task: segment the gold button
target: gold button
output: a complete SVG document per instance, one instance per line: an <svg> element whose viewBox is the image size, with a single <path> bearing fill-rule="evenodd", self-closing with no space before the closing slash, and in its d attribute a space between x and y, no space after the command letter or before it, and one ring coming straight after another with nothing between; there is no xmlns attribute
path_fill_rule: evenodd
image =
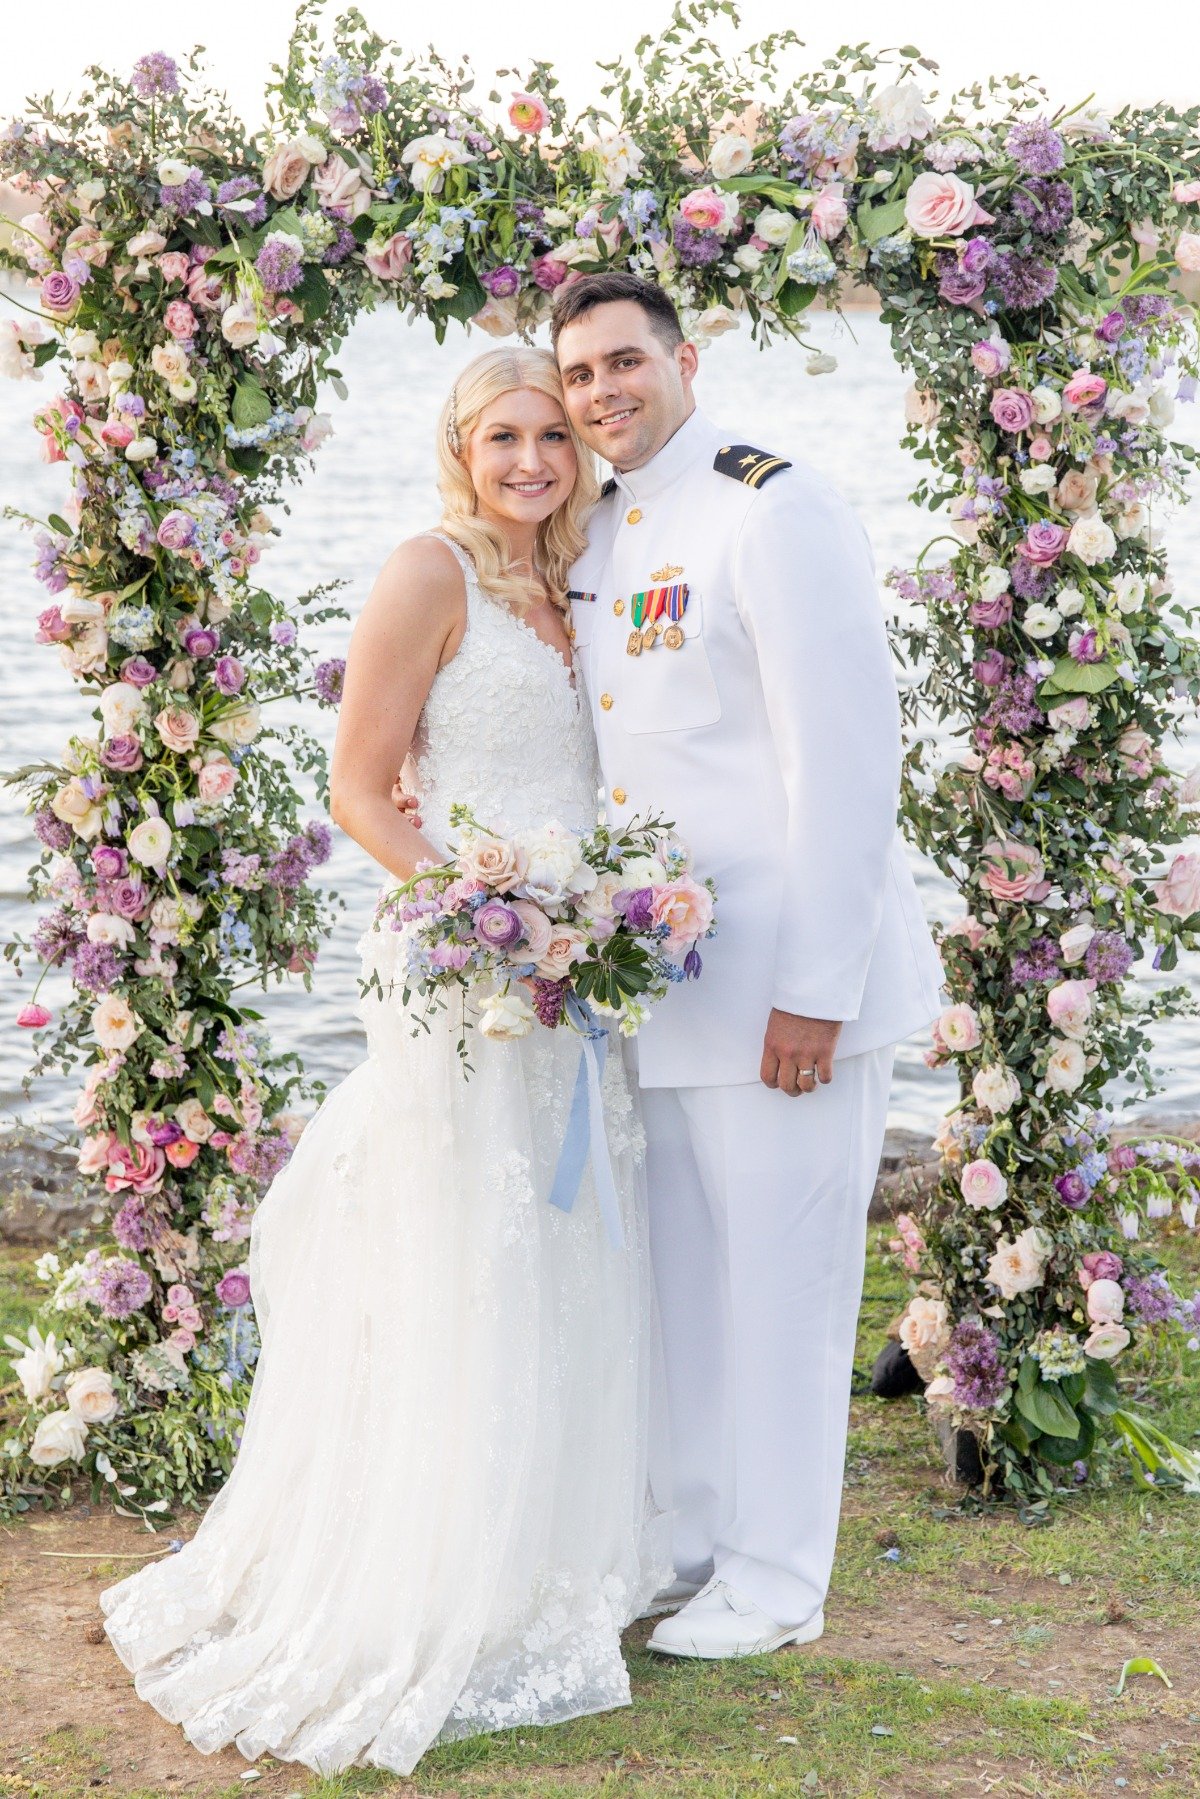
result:
<svg viewBox="0 0 1200 1799"><path fill-rule="evenodd" d="M640 521L643 515L641 509L635 506L626 514L626 522L632 525L634 525Z"/></svg>
<svg viewBox="0 0 1200 1799"><path fill-rule="evenodd" d="M605 691L600 697L600 703L602 708L607 711L613 706L613 696Z"/></svg>
<svg viewBox="0 0 1200 1799"><path fill-rule="evenodd" d="M626 791L621 787L615 787L612 792L612 798L615 804L622 806L626 803L627 796Z"/></svg>
<svg viewBox="0 0 1200 1799"><path fill-rule="evenodd" d="M623 599L618 598L614 603L614 613L619 616L622 615L625 609L625 603Z"/></svg>

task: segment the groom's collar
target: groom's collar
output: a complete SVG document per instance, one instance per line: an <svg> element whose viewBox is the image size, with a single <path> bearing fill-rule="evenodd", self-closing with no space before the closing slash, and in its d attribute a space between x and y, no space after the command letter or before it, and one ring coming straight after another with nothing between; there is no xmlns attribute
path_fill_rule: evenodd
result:
<svg viewBox="0 0 1200 1799"><path fill-rule="evenodd" d="M655 455L642 466L626 472L614 470L614 476L619 488L637 503L654 497L673 483L695 462L707 453L711 459L714 446L720 443L720 433L699 409L695 409Z"/></svg>

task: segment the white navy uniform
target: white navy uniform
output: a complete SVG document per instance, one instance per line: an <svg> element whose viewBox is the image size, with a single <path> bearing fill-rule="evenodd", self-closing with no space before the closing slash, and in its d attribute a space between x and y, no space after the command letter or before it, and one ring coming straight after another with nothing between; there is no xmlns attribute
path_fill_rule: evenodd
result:
<svg viewBox="0 0 1200 1799"><path fill-rule="evenodd" d="M670 819L718 890L718 936L702 945L703 977L674 988L637 1039L648 1143L652 1243L667 1355L679 1575L695 1579L715 1570L782 1624L806 1620L824 1600L836 1534L867 1205L879 1165L895 1042L925 1027L939 1010L942 972L897 828L901 748L897 696L869 543L852 509L814 468L752 447L695 411L646 466L616 476L591 517L588 546L571 571L573 648L595 724L611 822L657 812ZM842 1023L833 1083L795 1098L764 1087L758 1076L770 1008ZM665 603L654 645L629 654L636 619Z"/></svg>

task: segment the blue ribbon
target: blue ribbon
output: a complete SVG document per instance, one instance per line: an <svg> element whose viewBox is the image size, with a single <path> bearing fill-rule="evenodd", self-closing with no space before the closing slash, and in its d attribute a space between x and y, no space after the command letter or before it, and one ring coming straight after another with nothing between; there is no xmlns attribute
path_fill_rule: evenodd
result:
<svg viewBox="0 0 1200 1799"><path fill-rule="evenodd" d="M610 1243L617 1249L624 1249L624 1236L606 1133L601 1095L601 1080L609 1045L608 1032L599 1026L590 1009L573 994L568 994L565 1007L567 1018L583 1039L580 1060L567 1127L548 1202L568 1214L573 1209L590 1149L594 1184L598 1203Z"/></svg>

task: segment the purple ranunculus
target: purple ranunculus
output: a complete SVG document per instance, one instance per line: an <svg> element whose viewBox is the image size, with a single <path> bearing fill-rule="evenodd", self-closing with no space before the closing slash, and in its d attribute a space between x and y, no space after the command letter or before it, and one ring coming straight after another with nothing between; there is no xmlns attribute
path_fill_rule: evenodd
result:
<svg viewBox="0 0 1200 1799"><path fill-rule="evenodd" d="M1001 628L1011 620L1013 609L1012 595L1006 592L988 600L977 600L970 606L968 614L970 621L981 629L994 630Z"/></svg>
<svg viewBox="0 0 1200 1799"><path fill-rule="evenodd" d="M476 939L486 947L501 950L509 950L520 940L523 934L523 926L519 914L501 901L493 900L485 903L475 914L473 928Z"/></svg>
<svg viewBox="0 0 1200 1799"><path fill-rule="evenodd" d="M127 658L122 664L120 670L121 679L136 687L141 688L148 686L157 678L158 672L153 665L144 656L134 655Z"/></svg>
<svg viewBox="0 0 1200 1799"><path fill-rule="evenodd" d="M173 551L179 551L189 546L195 539L197 528L196 520L189 514L181 509L173 509L165 515L158 527L156 534L158 545Z"/></svg>
<svg viewBox="0 0 1200 1799"><path fill-rule="evenodd" d="M521 278L518 270L513 265L505 264L483 273L480 277L481 284L490 295L496 298L511 297L519 291Z"/></svg>
<svg viewBox="0 0 1200 1799"><path fill-rule="evenodd" d="M114 845L101 844L95 847L91 853L90 859L96 875L103 880L113 880L122 878L128 874L128 858L126 852Z"/></svg>
<svg viewBox="0 0 1200 1799"><path fill-rule="evenodd" d="M1103 1279L1115 1281L1119 1279L1124 1269L1123 1259L1117 1254L1108 1250L1100 1250L1086 1253L1082 1259L1082 1268L1088 1277L1088 1282Z"/></svg>
<svg viewBox="0 0 1200 1799"><path fill-rule="evenodd" d="M220 693L231 696L239 692L244 684L245 672L243 665L237 658L230 655L224 655L218 658L214 666L214 681Z"/></svg>
<svg viewBox="0 0 1200 1799"><path fill-rule="evenodd" d="M202 626L191 626L183 635L183 646L188 656L194 659L204 659L214 654L219 644L219 635L213 628Z"/></svg>
<svg viewBox="0 0 1200 1799"><path fill-rule="evenodd" d="M972 667L975 677L982 685L990 687L999 686L1003 680L1010 666L1009 659L998 650L993 648L988 650L973 662Z"/></svg>
<svg viewBox="0 0 1200 1799"><path fill-rule="evenodd" d="M1137 1166L1138 1157L1135 1150L1129 1144L1117 1144L1108 1150L1108 1161L1109 1171L1113 1173L1127 1173Z"/></svg>
<svg viewBox="0 0 1200 1799"><path fill-rule="evenodd" d="M105 739L100 751L100 760L105 767L116 772L137 772L143 765L144 760L141 743L135 734L122 734Z"/></svg>
<svg viewBox="0 0 1200 1799"><path fill-rule="evenodd" d="M180 1140L184 1134L182 1127L175 1121L160 1117L155 1117L146 1121L146 1132L152 1144L156 1147L165 1149L169 1145Z"/></svg>
<svg viewBox="0 0 1200 1799"><path fill-rule="evenodd" d="M1057 561L1065 548L1069 534L1069 528L1046 521L1037 521L1028 527L1025 538L1018 546L1018 554L1038 566L1047 567Z"/></svg>
<svg viewBox="0 0 1200 1799"><path fill-rule="evenodd" d="M543 255L534 258L530 266L530 271L536 286L544 292L553 292L565 281L569 272L568 265L555 260L552 255Z"/></svg>
<svg viewBox="0 0 1200 1799"><path fill-rule="evenodd" d="M961 265L968 273L975 274L986 272L994 262L996 253L993 245L986 237L976 236L966 240L962 246Z"/></svg>
<svg viewBox="0 0 1200 1799"><path fill-rule="evenodd" d="M624 898L624 915L626 923L631 930L642 931L648 928L652 922L653 889L648 886L630 891Z"/></svg>
<svg viewBox="0 0 1200 1799"><path fill-rule="evenodd" d="M1099 646L1096 629L1090 627L1073 636L1069 643L1069 655L1080 664L1089 664L1101 661L1103 654Z"/></svg>
<svg viewBox="0 0 1200 1799"><path fill-rule="evenodd" d="M953 305L967 305L981 297L986 287L986 278L983 273L970 271L959 265L956 258L948 257L940 275L938 289L939 297Z"/></svg>
<svg viewBox="0 0 1200 1799"><path fill-rule="evenodd" d="M1127 321L1124 313L1117 309L1108 312L1096 328L1096 336L1106 343L1114 343L1119 339L1125 330Z"/></svg>
<svg viewBox="0 0 1200 1799"><path fill-rule="evenodd" d="M991 394L990 411L993 420L1003 431L1013 434L1026 430L1033 421L1033 402L1028 392L1018 388L998 388Z"/></svg>
<svg viewBox="0 0 1200 1799"><path fill-rule="evenodd" d="M239 1268L227 1270L215 1288L216 1296L221 1303L231 1309L239 1309L249 1302L251 1295L250 1281L246 1269Z"/></svg>
<svg viewBox="0 0 1200 1799"><path fill-rule="evenodd" d="M42 304L47 311L60 315L66 315L73 311L78 303L80 295L79 284L63 271L53 271L46 275L41 285L40 296Z"/></svg>
<svg viewBox="0 0 1200 1799"><path fill-rule="evenodd" d="M1071 1170L1055 1177L1053 1184L1063 1205L1073 1211L1078 1210L1087 1204L1089 1197L1088 1187L1078 1170Z"/></svg>

